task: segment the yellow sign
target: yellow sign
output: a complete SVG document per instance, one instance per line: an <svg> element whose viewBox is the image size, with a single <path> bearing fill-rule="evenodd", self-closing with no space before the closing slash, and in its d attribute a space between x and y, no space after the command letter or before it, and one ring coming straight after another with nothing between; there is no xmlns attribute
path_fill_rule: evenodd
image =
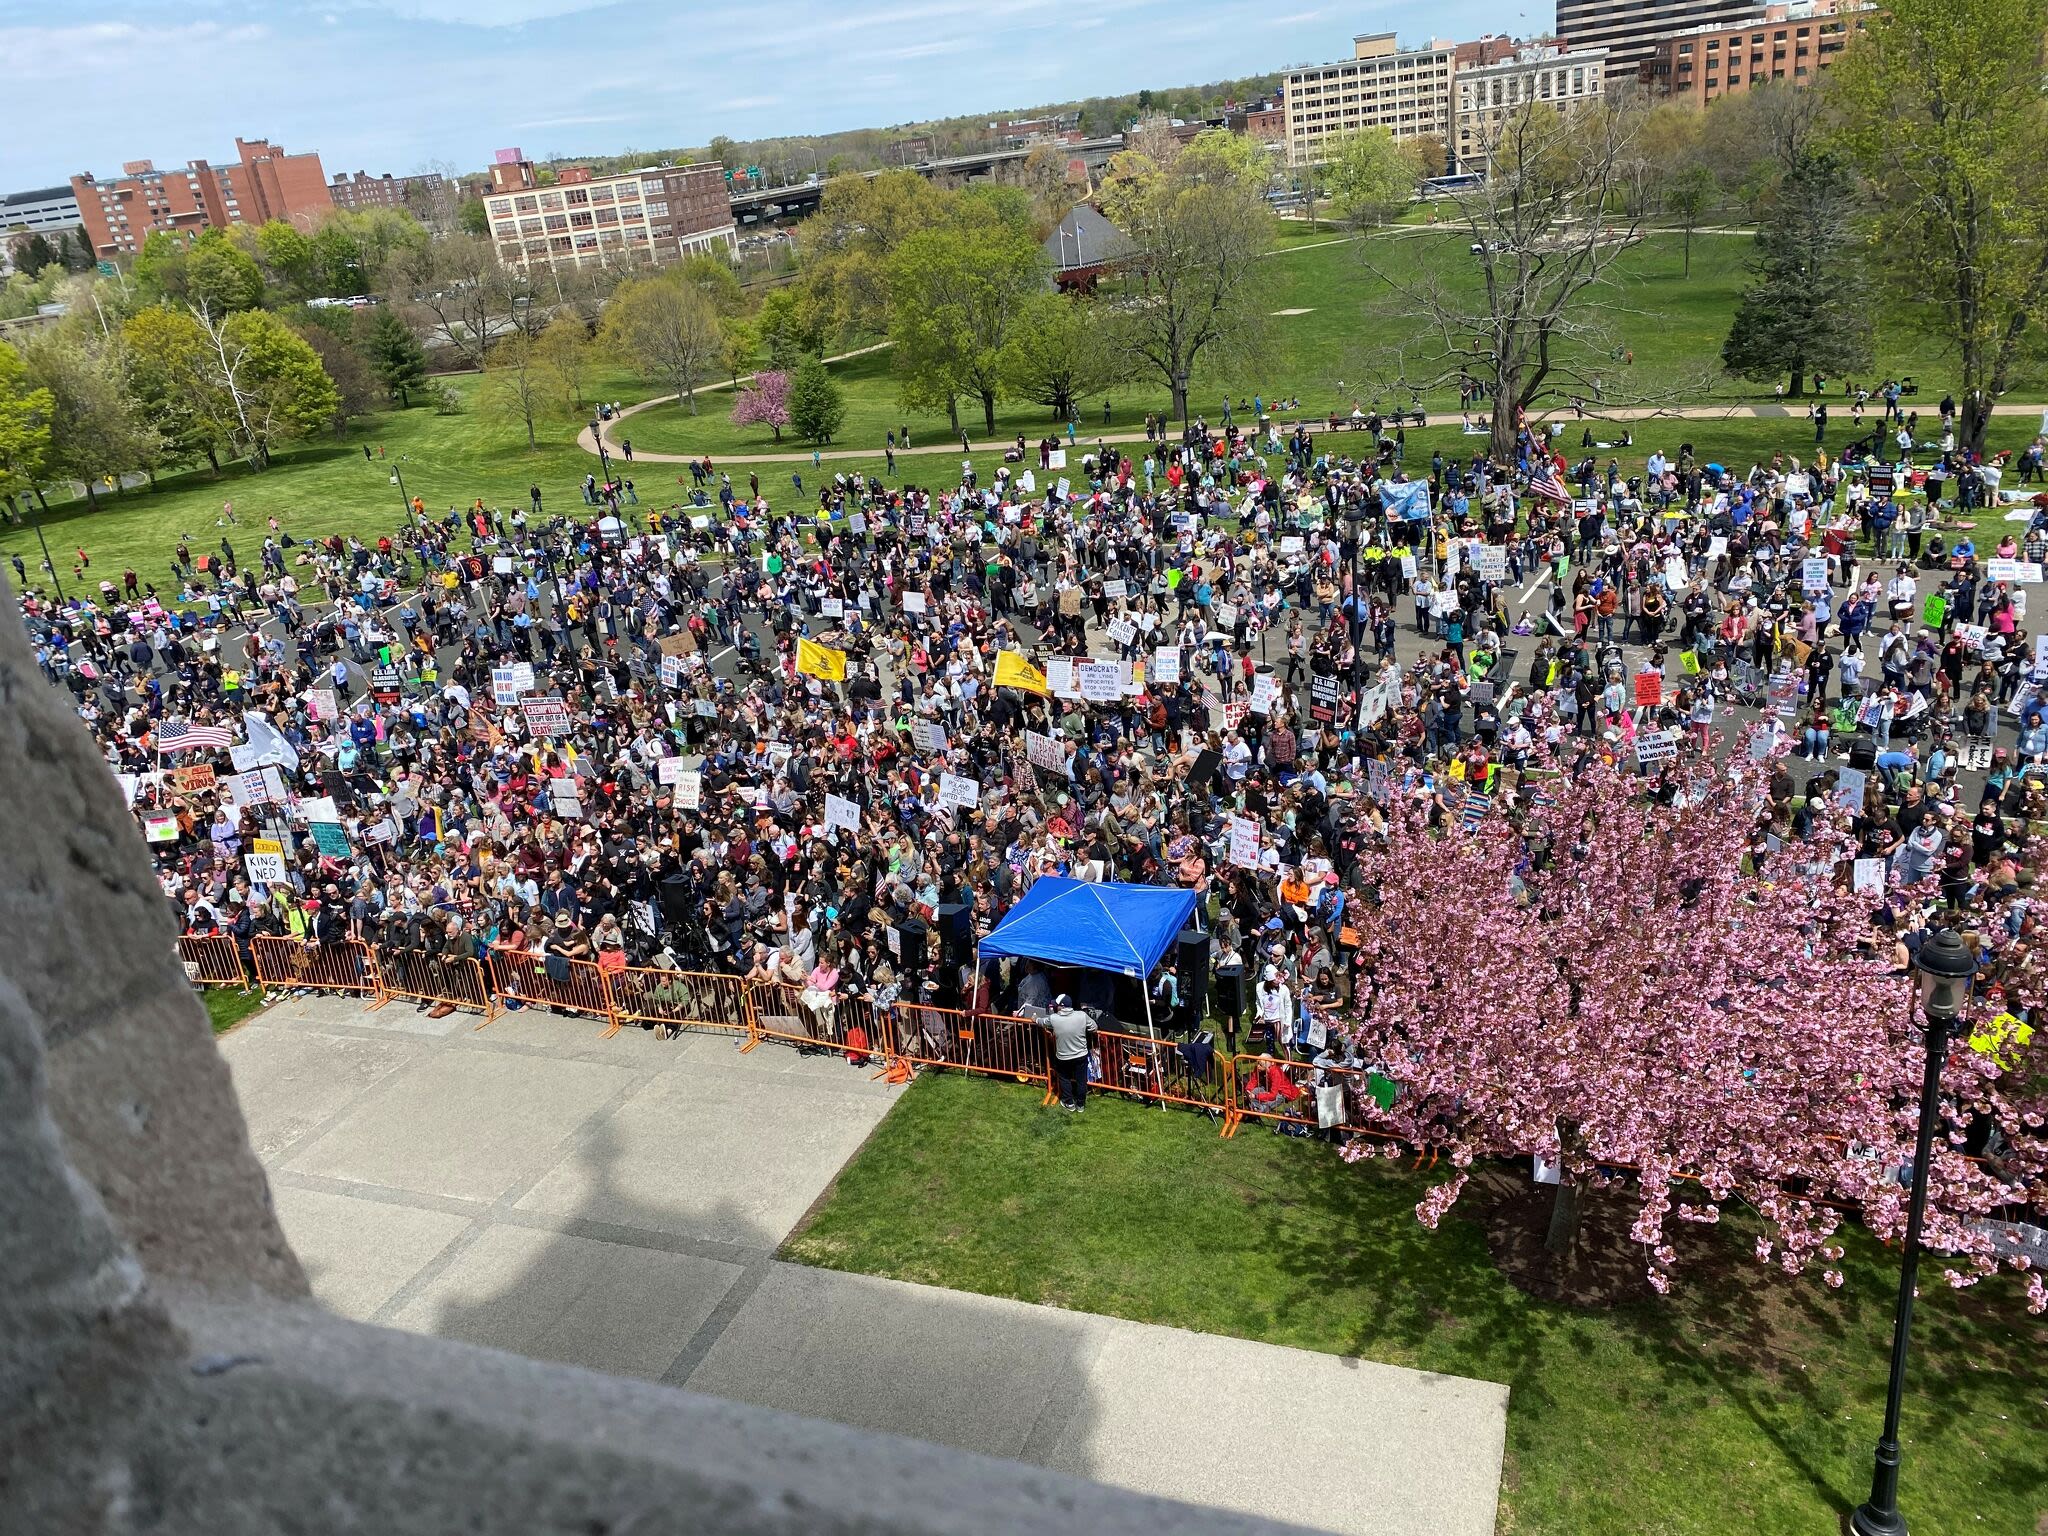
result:
<svg viewBox="0 0 2048 1536"><path fill-rule="evenodd" d="M799 637L796 670L800 673L827 681L844 682L846 675L846 658L844 652L828 648Z"/></svg>
<svg viewBox="0 0 2048 1536"><path fill-rule="evenodd" d="M258 855L283 855L283 846L280 841L272 839L257 838L252 840L252 852Z"/></svg>
<svg viewBox="0 0 2048 1536"><path fill-rule="evenodd" d="M1048 684L1043 672L1028 663L1020 653L1001 649L997 655L994 672L994 682L996 686L1014 687L1044 695L1050 694Z"/></svg>

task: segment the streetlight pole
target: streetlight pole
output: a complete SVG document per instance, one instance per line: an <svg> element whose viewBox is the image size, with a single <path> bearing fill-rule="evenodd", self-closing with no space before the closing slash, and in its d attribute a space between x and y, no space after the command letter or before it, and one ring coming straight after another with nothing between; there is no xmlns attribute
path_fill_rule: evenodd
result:
<svg viewBox="0 0 2048 1536"><path fill-rule="evenodd" d="M1902 1270L1895 1319L1884 1424L1876 1448L1871 1497L1853 1511L1848 1525L1854 1536L1906 1536L1907 1525L1896 1503L1901 1456L1898 1435L1918 1263L1941 1078L1952 1029L1976 964L1966 944L1950 929L1943 928L1924 940L1914 961L1924 1019L1925 1060Z"/></svg>
<svg viewBox="0 0 2048 1536"><path fill-rule="evenodd" d="M36 534L43 558L44 566L49 573L59 602L66 601L54 561L49 552L40 517L34 509L30 509L29 516L30 522ZM27 497L23 497L23 505L27 506Z"/></svg>
<svg viewBox="0 0 2048 1536"><path fill-rule="evenodd" d="M407 526L410 526L413 520L413 509L402 478L402 471L397 461L393 461L392 468L391 481L399 487L401 495L401 502Z"/></svg>
<svg viewBox="0 0 2048 1536"><path fill-rule="evenodd" d="M603 422L601 417L593 417L590 425L600 458L602 474L607 493L612 481L608 455L603 434Z"/></svg>

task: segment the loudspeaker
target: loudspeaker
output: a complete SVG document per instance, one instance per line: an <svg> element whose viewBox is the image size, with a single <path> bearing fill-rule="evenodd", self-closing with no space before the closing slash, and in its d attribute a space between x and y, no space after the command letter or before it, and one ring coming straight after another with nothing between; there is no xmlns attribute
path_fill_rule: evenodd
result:
<svg viewBox="0 0 2048 1536"><path fill-rule="evenodd" d="M659 900L664 921L671 926L679 926L695 914L691 883L685 875L675 874L663 880L659 888Z"/></svg>
<svg viewBox="0 0 2048 1536"><path fill-rule="evenodd" d="M1213 973L1214 994L1213 1011L1216 1016L1235 1021L1243 1016L1247 1007L1245 973L1242 964L1216 967Z"/></svg>
<svg viewBox="0 0 2048 1536"><path fill-rule="evenodd" d="M1210 937L1206 932L1191 928L1180 933L1176 948L1176 973L1183 1020L1200 1021L1208 1011Z"/></svg>
<svg viewBox="0 0 2048 1536"><path fill-rule="evenodd" d="M962 902L938 906L935 911L932 925L939 951L937 963L947 967L965 967L973 962L973 928L971 908Z"/></svg>
<svg viewBox="0 0 2048 1536"><path fill-rule="evenodd" d="M896 930L900 951L896 957L899 974L921 973L926 967L926 942L928 929L922 921L913 917L905 920Z"/></svg>

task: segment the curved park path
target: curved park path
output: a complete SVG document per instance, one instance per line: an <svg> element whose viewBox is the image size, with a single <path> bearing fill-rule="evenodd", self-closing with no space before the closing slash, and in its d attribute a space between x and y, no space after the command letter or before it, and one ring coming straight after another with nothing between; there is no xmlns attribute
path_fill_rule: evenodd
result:
<svg viewBox="0 0 2048 1536"><path fill-rule="evenodd" d="M1621 407L1587 413L1588 422L1738 419L1805 420L1804 407L1773 402L1682 407ZM753 454L711 453L718 466L780 464L808 454L805 446L792 442L781 452ZM671 393L628 406L603 425L608 453L620 453L612 429L638 412L677 399ZM1141 430L1104 433L1082 432L1076 444L1128 444L1148 441ZM899 458L962 454L960 443L947 437L937 442L895 451ZM871 460L882 450L878 448L830 448L819 453L821 461ZM705 456L635 450L631 463L687 463ZM1993 406L1995 417L2043 416L2048 406L2014 402ZM1015 436L971 443L971 454L1000 453L1015 446ZM598 451L595 437L587 427L578 437L578 446L594 456ZM881 350L891 344L883 342L826 360L834 362ZM1453 411L1430 412L1430 426L1447 426ZM1566 408L1538 415L1536 420L1573 419ZM1293 413L1313 427L1328 420L1312 413ZM1836 417L1831 425L1847 424L1847 416ZM731 387L720 383L702 392Z"/></svg>

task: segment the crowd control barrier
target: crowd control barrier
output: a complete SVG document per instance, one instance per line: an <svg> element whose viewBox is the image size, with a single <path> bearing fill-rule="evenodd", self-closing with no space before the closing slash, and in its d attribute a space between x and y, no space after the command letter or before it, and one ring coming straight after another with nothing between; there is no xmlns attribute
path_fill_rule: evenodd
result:
<svg viewBox="0 0 2048 1536"><path fill-rule="evenodd" d="M979 1014L927 1005L896 1003L888 1009L895 1058L914 1067L955 1070L1013 1079L1043 1087L1048 1103L1052 1095L1048 1033L1042 1023L1027 1018L993 1014Z"/></svg>
<svg viewBox="0 0 2048 1536"><path fill-rule="evenodd" d="M607 975L615 1024L651 1025L671 1031L685 1030L721 1033L744 1037L749 1035L746 982L732 975L651 968L630 967Z"/></svg>
<svg viewBox="0 0 2048 1536"><path fill-rule="evenodd" d="M521 950L494 948L490 955L491 990L501 1003L515 1001L528 1006L544 1006L599 1019L608 1024L607 1037L617 1032L618 1021L613 1011L605 975L594 962L557 956L537 956Z"/></svg>
<svg viewBox="0 0 2048 1536"><path fill-rule="evenodd" d="M386 949L377 956L382 993L378 1006L395 998L448 1006L482 1015L479 1029L499 1012L497 1001L481 963L473 958L459 958L411 949Z"/></svg>
<svg viewBox="0 0 2048 1536"><path fill-rule="evenodd" d="M890 1056L889 1042L878 1038L876 1014L866 999L812 993L810 989L777 982L750 982L745 985L749 1019L749 1037L741 1052L750 1051L766 1039L805 1048L838 1052L857 1062Z"/></svg>
<svg viewBox="0 0 2048 1536"><path fill-rule="evenodd" d="M1373 1093L1375 1075L1367 1070L1335 1066L1318 1068L1309 1063L1265 1054L1240 1054L1232 1060L1232 1105L1223 1134L1230 1137L1247 1118L1315 1130L1319 1125L1317 1090L1332 1085L1342 1090L1342 1119L1338 1126L1348 1134L1398 1139L1377 1117L1377 1102Z"/></svg>
<svg viewBox="0 0 2048 1536"><path fill-rule="evenodd" d="M382 993L377 971L368 948L358 940L344 940L327 944L310 944L304 940L283 936L256 937L252 944L258 980L265 989L306 990L376 996Z"/></svg>
<svg viewBox="0 0 2048 1536"><path fill-rule="evenodd" d="M1187 1048L1174 1040L1100 1030L1095 1037L1100 1073L1089 1085L1091 1092L1114 1092L1151 1102L1184 1105L1223 1117L1227 1129L1232 1108L1232 1076L1229 1056L1213 1049Z"/></svg>
<svg viewBox="0 0 2048 1536"><path fill-rule="evenodd" d="M249 976L236 941L229 935L184 935L179 940L179 957L192 984L202 986L249 985Z"/></svg>

